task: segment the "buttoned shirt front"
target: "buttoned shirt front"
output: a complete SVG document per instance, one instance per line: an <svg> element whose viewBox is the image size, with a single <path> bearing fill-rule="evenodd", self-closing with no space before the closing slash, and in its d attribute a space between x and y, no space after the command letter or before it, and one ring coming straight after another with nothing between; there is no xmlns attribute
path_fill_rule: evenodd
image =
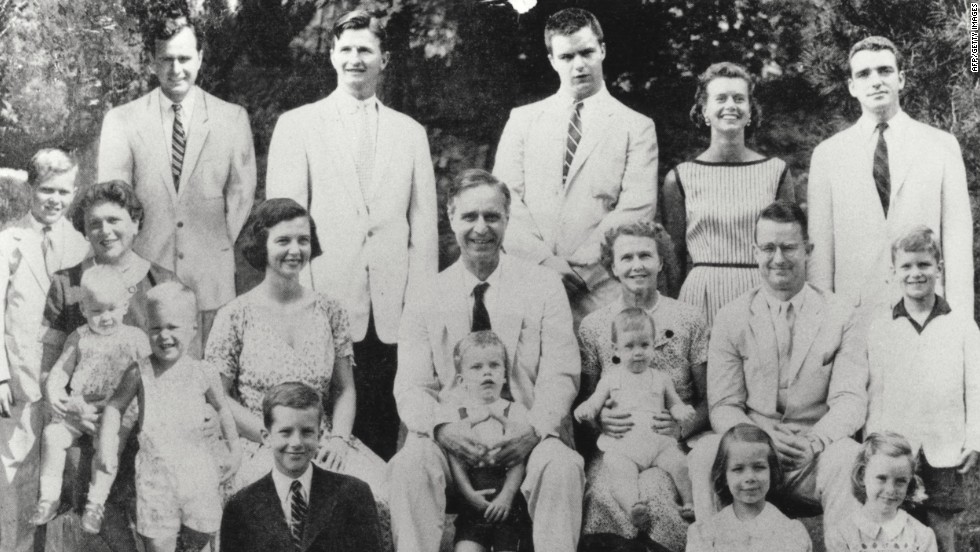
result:
<svg viewBox="0 0 980 552"><path fill-rule="evenodd" d="M298 478L291 478L280 472L277 468L273 468L271 472L273 481L279 500L280 505L283 511L287 525L290 525L292 521L291 510L291 496L290 489L293 481L299 480L301 487L301 493L308 506L310 499L310 493L313 470L311 462L304 473Z"/></svg>
<svg viewBox="0 0 980 552"><path fill-rule="evenodd" d="M162 128L164 143L167 145L168 151L172 151L173 145L173 125L175 117L173 106L175 102L171 101L158 87L154 92L157 97L160 108L160 113L162 124ZM180 103L182 112L181 119L183 129L185 137L189 136L194 111L198 97L200 94L200 89L194 86Z"/></svg>
<svg viewBox="0 0 980 552"><path fill-rule="evenodd" d="M475 297L472 290L479 284L484 282L490 284L484 295L484 302L491 321L491 328L494 324L494 320L500 321L499 305L500 303L499 295L501 266L498 262L498 265L485 280L480 280L468 270L462 271L466 289L470 290L469 300L470 310L470 327L472 327L472 308L475 301Z"/></svg>

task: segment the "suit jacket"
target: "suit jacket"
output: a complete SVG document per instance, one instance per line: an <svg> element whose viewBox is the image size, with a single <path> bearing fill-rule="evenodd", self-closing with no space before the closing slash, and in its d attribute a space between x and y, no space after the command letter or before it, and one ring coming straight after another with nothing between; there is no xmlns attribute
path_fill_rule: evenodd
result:
<svg viewBox="0 0 980 552"><path fill-rule="evenodd" d="M312 287L343 300L350 318L352 336L356 342L364 339L372 307L377 335L384 343L394 343L404 302L411 294L438 271L437 205L434 173L425 129L409 117L379 104L376 150L372 182L365 195L359 183L351 137L344 131L340 100L345 92L337 90L325 99L284 113L277 123L270 146L267 179L267 197L288 197L307 207L317 226L317 237L324 254L311 262Z"/></svg>
<svg viewBox="0 0 980 552"><path fill-rule="evenodd" d="M852 307L833 295L807 284L809 292L794 321L790 365L790 380L784 414L777 411L779 375L775 332L763 288L758 287L744 294L721 309L716 317L709 346L708 363L708 397L712 430L720 433L741 422L753 423L769 431L778 422L791 422L806 426L826 444L851 435L861 428L867 415L867 393L868 371L862 336L856 325Z"/></svg>
<svg viewBox="0 0 980 552"><path fill-rule="evenodd" d="M304 527L301 550L305 552L365 552L380 551L378 516L374 499L367 484L355 478L326 471L314 465L306 523ZM290 552L294 551L290 531L270 473L235 494L225 506L221 527L221 548L228 552Z"/></svg>
<svg viewBox="0 0 980 552"><path fill-rule="evenodd" d="M233 246L253 204L256 184L254 147L247 114L242 107L225 102L195 87L191 94L198 94L186 138L186 149L179 189L175 190L171 169L172 148L163 137L159 89L109 111L103 122L99 148L98 181L118 179L132 184L144 207L144 220L133 247L141 256L175 273L179 279L194 290L201 310L214 310L235 297Z"/></svg>
<svg viewBox="0 0 980 552"><path fill-rule="evenodd" d="M555 272L502 253L499 266L500 274L498 300L493 330L506 346L509 357L508 380L513 399L529 411L529 421L541 436L552 435L562 437L570 445L570 409L578 390L580 375L580 359L569 306L562 284ZM398 343L398 366L394 386L394 393L400 417L410 431L431 436L435 425L454 421L455 410L445 407L457 403L457 396L453 350L456 344L471 331L471 291L463 277L464 265L459 261L437 275L418 297L409 302L403 314Z"/></svg>
<svg viewBox="0 0 980 552"><path fill-rule="evenodd" d="M808 193L809 235L815 246L808 268L808 279L816 286L833 291L852 303L893 304L901 294L891 282L891 243L912 224L925 224L934 230L943 247L945 296L953 307L973 310L973 226L964 165L958 142L953 135L910 119L908 129L888 142L891 168L898 167L891 176L891 200L886 219L872 176L872 155L863 155L871 138L857 124L822 142L814 151L809 176Z"/></svg>
<svg viewBox="0 0 980 552"><path fill-rule="evenodd" d="M576 151L563 192L561 182L571 107L570 98L562 93L513 110L502 134L495 158L494 174L509 186L512 194L510 221L504 244L508 253L539 263L553 256L562 257L582 276L591 290L612 282L611 277L599 263L600 245L607 230L631 221L654 218L657 198L657 138L653 121L628 108L604 90L586 100L585 109L596 109L599 115L585 120L581 141Z"/></svg>
<svg viewBox="0 0 980 552"><path fill-rule="evenodd" d="M41 399L41 345L40 340L44 309L51 281L47 272L41 244L41 237L32 226L29 212L0 232L0 289L4 294L3 310L0 319L0 333L4 337L5 353L0 356L0 381L9 379L14 400L18 402L34 402ZM61 240L54 246L60 257L57 264L58 270L79 264L90 252L89 243L63 218L56 223Z"/></svg>

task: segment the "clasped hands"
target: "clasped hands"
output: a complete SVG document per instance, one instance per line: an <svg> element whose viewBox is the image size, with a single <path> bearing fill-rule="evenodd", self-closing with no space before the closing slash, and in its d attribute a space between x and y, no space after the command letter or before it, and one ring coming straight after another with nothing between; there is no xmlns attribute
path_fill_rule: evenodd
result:
<svg viewBox="0 0 980 552"><path fill-rule="evenodd" d="M540 439L531 425L521 422L514 422L491 412L492 417L504 425L504 434L497 442L487 445L480 442L469 423L465 421L458 421L441 425L435 429L435 439L439 445L471 466L477 467L494 466L503 466L509 468L524 462Z"/></svg>
<svg viewBox="0 0 980 552"><path fill-rule="evenodd" d="M781 465L785 471L794 471L812 463L816 455L808 438L809 428L793 423L777 423L769 434L773 441Z"/></svg>

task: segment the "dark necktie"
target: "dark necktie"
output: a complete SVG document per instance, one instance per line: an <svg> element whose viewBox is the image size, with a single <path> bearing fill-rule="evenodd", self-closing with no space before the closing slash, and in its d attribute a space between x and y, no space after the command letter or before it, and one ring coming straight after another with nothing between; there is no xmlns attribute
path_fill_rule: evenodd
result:
<svg viewBox="0 0 980 552"><path fill-rule="evenodd" d="M298 480L294 480L290 487L290 498L291 518L290 529L292 541L295 549L300 550L303 534L303 530L307 515L308 508L306 500L302 497L302 485Z"/></svg>
<svg viewBox="0 0 980 552"><path fill-rule="evenodd" d="M186 144L185 133L182 120L182 106L178 103L173 104L174 115L172 139L172 172L175 190L179 190L179 182L181 174Z"/></svg>
<svg viewBox="0 0 980 552"><path fill-rule="evenodd" d="M473 290L474 300L471 331L475 332L478 331L491 330L491 325L489 315L484 302L484 296L490 284L483 282L476 285Z"/></svg>
<svg viewBox="0 0 980 552"><path fill-rule="evenodd" d="M581 110L583 102L577 102L571 116L569 123L567 136L566 149L563 166L562 187L564 188L574 157L576 151L582 137Z"/></svg>
<svg viewBox="0 0 980 552"><path fill-rule="evenodd" d="M887 216L890 200L890 176L887 144L884 137L884 132L889 127L887 123L882 122L877 125L878 139L874 154L873 171L873 175L876 187L885 215Z"/></svg>

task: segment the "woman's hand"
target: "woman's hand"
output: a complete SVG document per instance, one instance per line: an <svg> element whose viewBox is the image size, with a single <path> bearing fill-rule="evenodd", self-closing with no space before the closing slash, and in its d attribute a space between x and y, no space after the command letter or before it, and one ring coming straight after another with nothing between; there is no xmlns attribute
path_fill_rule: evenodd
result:
<svg viewBox="0 0 980 552"><path fill-rule="evenodd" d="M63 418L68 417L69 401L69 396L67 392L62 389L61 390L57 390L51 393L48 398L50 408L54 413Z"/></svg>
<svg viewBox="0 0 980 552"><path fill-rule="evenodd" d="M316 461L321 466L330 471L339 472L343 470L346 466L347 456L351 448L349 443L349 439L345 439L338 435L327 435L325 439L320 446Z"/></svg>
<svg viewBox="0 0 980 552"><path fill-rule="evenodd" d="M652 422L651 427L653 431L659 434L672 437L679 440L682 433L681 425L675 420L667 410L663 410L652 415Z"/></svg>
<svg viewBox="0 0 980 552"><path fill-rule="evenodd" d="M93 436L97 436L99 421L102 413L102 409L95 406L80 399L74 400L69 398L66 403L65 418L72 422L87 434Z"/></svg>
<svg viewBox="0 0 980 552"><path fill-rule="evenodd" d="M630 413L619 409L614 400L610 397L606 402L599 414L599 422L602 433L610 437L617 438L622 438L627 432L631 430L634 424Z"/></svg>

